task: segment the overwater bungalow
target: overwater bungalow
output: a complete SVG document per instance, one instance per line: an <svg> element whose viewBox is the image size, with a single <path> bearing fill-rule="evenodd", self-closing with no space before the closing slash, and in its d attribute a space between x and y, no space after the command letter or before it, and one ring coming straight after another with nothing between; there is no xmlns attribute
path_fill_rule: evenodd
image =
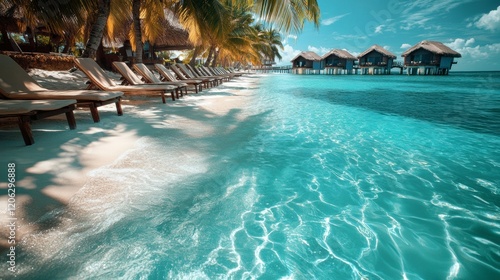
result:
<svg viewBox="0 0 500 280"><path fill-rule="evenodd" d="M389 51L378 45L373 45L358 56L359 62L359 66L361 70L361 74L390 74L393 65L393 61L397 56Z"/></svg>
<svg viewBox="0 0 500 280"><path fill-rule="evenodd" d="M404 66L406 67L408 75L447 75L453 64L457 63L453 61L455 57L461 57L461 54L453 50L440 42L423 40L410 48L401 55L404 57Z"/></svg>
<svg viewBox="0 0 500 280"><path fill-rule="evenodd" d="M338 49L333 49L324 55L322 58L324 65L325 70L325 74L352 74L354 62L358 59L348 52L344 50Z"/></svg>
<svg viewBox="0 0 500 280"><path fill-rule="evenodd" d="M305 51L300 53L291 60L292 64L292 73L297 74L319 74L322 69L322 58L317 54L311 51Z"/></svg>

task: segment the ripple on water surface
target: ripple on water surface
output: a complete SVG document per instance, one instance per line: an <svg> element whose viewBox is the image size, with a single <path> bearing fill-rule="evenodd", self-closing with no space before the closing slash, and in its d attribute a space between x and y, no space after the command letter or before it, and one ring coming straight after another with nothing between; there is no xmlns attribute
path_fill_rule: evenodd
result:
<svg viewBox="0 0 500 280"><path fill-rule="evenodd" d="M484 120L469 118L484 107L499 108L500 100L490 88L475 92L466 82L462 87L453 86L457 77L428 77L436 85L432 86L419 77L306 77L282 75L261 78L260 85L248 101L245 112L250 118L237 124L237 128L209 137L199 137L167 147L160 136L144 139L142 145L106 169L95 171L87 187L74 201L74 211L83 211L85 215L60 214L59 226L45 234L45 238L34 236L25 241L28 260L33 261L32 271L82 279L118 277L133 278L211 279L220 278L307 279L468 279L476 278L493 279L500 275L498 266L500 248L499 195L500 140L497 128L500 116L488 108L488 128L481 126ZM481 97L464 111L459 106L463 98ZM94 194L98 185L109 186L104 193ZM61 264L71 268L71 272L60 272ZM27 267L20 275L31 275ZM455 117L449 115L457 110L462 113ZM460 79L474 81L474 76ZM206 121L218 122L216 116Z"/></svg>

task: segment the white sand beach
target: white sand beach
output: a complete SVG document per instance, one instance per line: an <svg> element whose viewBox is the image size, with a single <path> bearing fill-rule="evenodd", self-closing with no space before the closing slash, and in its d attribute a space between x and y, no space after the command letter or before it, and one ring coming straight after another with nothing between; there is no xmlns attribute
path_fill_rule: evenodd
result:
<svg viewBox="0 0 500 280"><path fill-rule="evenodd" d="M69 211L77 216L89 211L108 211L107 203L137 199L127 196L127 189L141 187L129 185L127 176L136 176L141 168L158 169L157 178L143 178L146 185L158 179L174 186L176 181L192 174L204 172L203 146L191 144L190 140L229 131L248 116L244 104L259 80L257 75L238 78L198 94L192 93L176 101L167 100L167 104L162 104L160 96L141 96L125 97L123 103L124 116L117 116L114 104L99 108L101 123L94 123L87 109L75 109L77 130L70 130L63 115L33 122L32 126L35 142L33 146L25 146L20 132L14 119L0 119L0 161L6 173L8 163L16 163L16 206L17 230L16 237L19 241L28 236L36 244L43 244L43 235L32 234L48 228L44 223L44 215L55 210ZM29 73L43 86L52 89L84 89L87 78L80 72L34 70ZM7 217L7 182L2 179L0 201L0 219L5 221ZM8 227L0 227L0 245L3 251L7 247ZM162 167L155 166L160 159L150 160L160 153L169 153L161 158Z"/></svg>

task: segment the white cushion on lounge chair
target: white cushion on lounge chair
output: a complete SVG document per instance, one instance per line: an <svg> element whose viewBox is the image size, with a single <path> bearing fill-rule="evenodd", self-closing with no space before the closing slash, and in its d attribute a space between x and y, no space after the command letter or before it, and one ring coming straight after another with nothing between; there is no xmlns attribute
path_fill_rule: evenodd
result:
<svg viewBox="0 0 500 280"><path fill-rule="evenodd" d="M133 68L148 82L146 83L155 84L166 84L175 85L181 87L187 87L188 85L187 83L181 82L164 82L162 81L152 73L146 65L142 63L137 63L133 65Z"/></svg>
<svg viewBox="0 0 500 280"><path fill-rule="evenodd" d="M167 69L164 65L160 64L155 64L155 67L159 73L161 75L167 79L173 82L179 81L184 82L199 83L203 83L203 81L199 79L186 79L180 80L175 77L175 73L174 73L169 72L172 70Z"/></svg>
<svg viewBox="0 0 500 280"><path fill-rule="evenodd" d="M23 114L28 113L34 111L45 111L56 110L69 105L76 103L78 101L74 100L67 99L65 100L0 100L0 115Z"/></svg>
<svg viewBox="0 0 500 280"><path fill-rule="evenodd" d="M120 92L105 92L94 90L50 90L42 87L29 75L12 59L5 55L0 55L0 93L10 99L72 99L94 101L104 101L124 95Z"/></svg>
<svg viewBox="0 0 500 280"><path fill-rule="evenodd" d="M50 99L61 100L71 98L79 100L98 101L103 101L124 95L120 92L106 92L95 90L41 90L39 91L25 92L7 93L3 93L4 96L10 99L20 99L24 100L35 99Z"/></svg>
<svg viewBox="0 0 500 280"><path fill-rule="evenodd" d="M63 99L76 99L79 106L85 106L89 107L94 122L99 122L100 119L97 107L108 104L115 103L118 115L122 115L121 100L122 92L105 92L97 91L75 90L50 90L42 87L11 58L5 55L0 55L0 94L9 99Z"/></svg>
<svg viewBox="0 0 500 280"><path fill-rule="evenodd" d="M86 58L75 58L75 63L79 69L83 71L91 81L94 84L102 90L121 91L129 93L132 92L147 92L156 91L160 92L171 91L178 87L167 85L150 85L146 84L136 85L117 85L102 69L94 60Z"/></svg>

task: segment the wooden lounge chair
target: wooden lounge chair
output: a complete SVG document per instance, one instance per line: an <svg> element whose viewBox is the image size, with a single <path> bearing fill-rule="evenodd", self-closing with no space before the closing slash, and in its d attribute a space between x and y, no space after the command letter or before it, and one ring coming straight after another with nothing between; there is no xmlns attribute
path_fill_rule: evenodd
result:
<svg viewBox="0 0 500 280"><path fill-rule="evenodd" d="M201 78L201 77L196 76L183 64L179 64L181 63L173 65L170 66L173 71L177 74L176 70L176 68L178 72L180 72L187 77L191 79L199 79L203 80L207 88L208 85L215 86L217 81L215 79L206 77Z"/></svg>
<svg viewBox="0 0 500 280"><path fill-rule="evenodd" d="M183 82L194 86L195 88L195 92L198 93L198 91L202 91L202 89L203 81L198 79L190 79L178 80L175 76L175 74L170 72L171 70L167 69L163 64L155 64L155 68L158 72L162 78L162 80L167 80L173 82Z"/></svg>
<svg viewBox="0 0 500 280"><path fill-rule="evenodd" d="M50 90L42 87L11 58L5 55L0 55L0 94L4 99L21 100L39 100L37 99L63 100L68 99L77 100L77 107L89 107L94 122L99 122L100 119L97 107L109 104L115 103L118 115L122 115L121 100L122 92L105 92L93 90Z"/></svg>
<svg viewBox="0 0 500 280"><path fill-rule="evenodd" d="M247 73L237 71L232 67L225 69L230 73L236 74L237 77L244 75L242 74L246 74Z"/></svg>
<svg viewBox="0 0 500 280"><path fill-rule="evenodd" d="M116 71L122 75L122 85L144 85L147 83L142 80L138 75L131 70L125 62L116 61L112 63L113 67ZM176 98L178 99L182 93L182 89L186 88L187 84L182 84L162 83L160 80L159 83L154 83L157 85L169 85L175 87ZM176 100L173 94L172 96L172 100Z"/></svg>
<svg viewBox="0 0 500 280"><path fill-rule="evenodd" d="M131 94L150 94L154 95L158 94L162 97L162 102L166 103L165 93L170 93L173 99L175 99L174 92L176 87L168 85L149 85L145 84L141 85L133 85L127 86L121 85L117 85L115 81L111 79L97 63L92 58L74 58L75 65L90 79L89 89L98 89L107 91L116 90Z"/></svg>
<svg viewBox="0 0 500 280"><path fill-rule="evenodd" d="M239 77L243 74L239 73L234 73L230 71L229 70L222 67L217 67L213 69L220 71L218 72L224 75L230 75L232 77Z"/></svg>
<svg viewBox="0 0 500 280"><path fill-rule="evenodd" d="M183 82L179 82L163 81L158 78L145 64L141 63L137 63L133 65L133 69L140 75L142 76L142 78L146 83L151 84L165 84L169 85L178 86L182 96L182 89L184 89L185 94L188 94L187 90L188 84Z"/></svg>
<svg viewBox="0 0 500 280"><path fill-rule="evenodd" d="M202 66L201 69L207 73L209 73L206 75L214 75L224 77L228 82L232 77L233 79L233 76L226 73L221 73L220 71L216 71L214 68L206 67Z"/></svg>
<svg viewBox="0 0 500 280"><path fill-rule="evenodd" d="M229 77L222 75L215 74L207 71L203 67L203 66L196 67L192 67L188 65L188 67L194 71L198 74L198 76L212 77L217 78L220 83L225 80L225 81L229 81Z"/></svg>
<svg viewBox="0 0 500 280"><path fill-rule="evenodd" d="M31 145L35 143L31 128L31 121L40 119L60 114L65 113L70 129L76 129L76 123L73 111L76 107L77 100L66 100L0 100L0 118L17 118L19 127L26 145Z"/></svg>
<svg viewBox="0 0 500 280"><path fill-rule="evenodd" d="M216 85L218 85L222 83L225 78L220 76L210 75L207 76L202 74L196 69L190 65L188 64L180 64L181 68L182 66L188 69L193 74L195 78L208 78L213 79Z"/></svg>
<svg viewBox="0 0 500 280"><path fill-rule="evenodd" d="M212 82L208 79L194 79L190 78L183 73L180 68L179 68L175 65L170 65L170 68L180 80L184 81L185 80L201 80L205 88L209 88L212 84Z"/></svg>

